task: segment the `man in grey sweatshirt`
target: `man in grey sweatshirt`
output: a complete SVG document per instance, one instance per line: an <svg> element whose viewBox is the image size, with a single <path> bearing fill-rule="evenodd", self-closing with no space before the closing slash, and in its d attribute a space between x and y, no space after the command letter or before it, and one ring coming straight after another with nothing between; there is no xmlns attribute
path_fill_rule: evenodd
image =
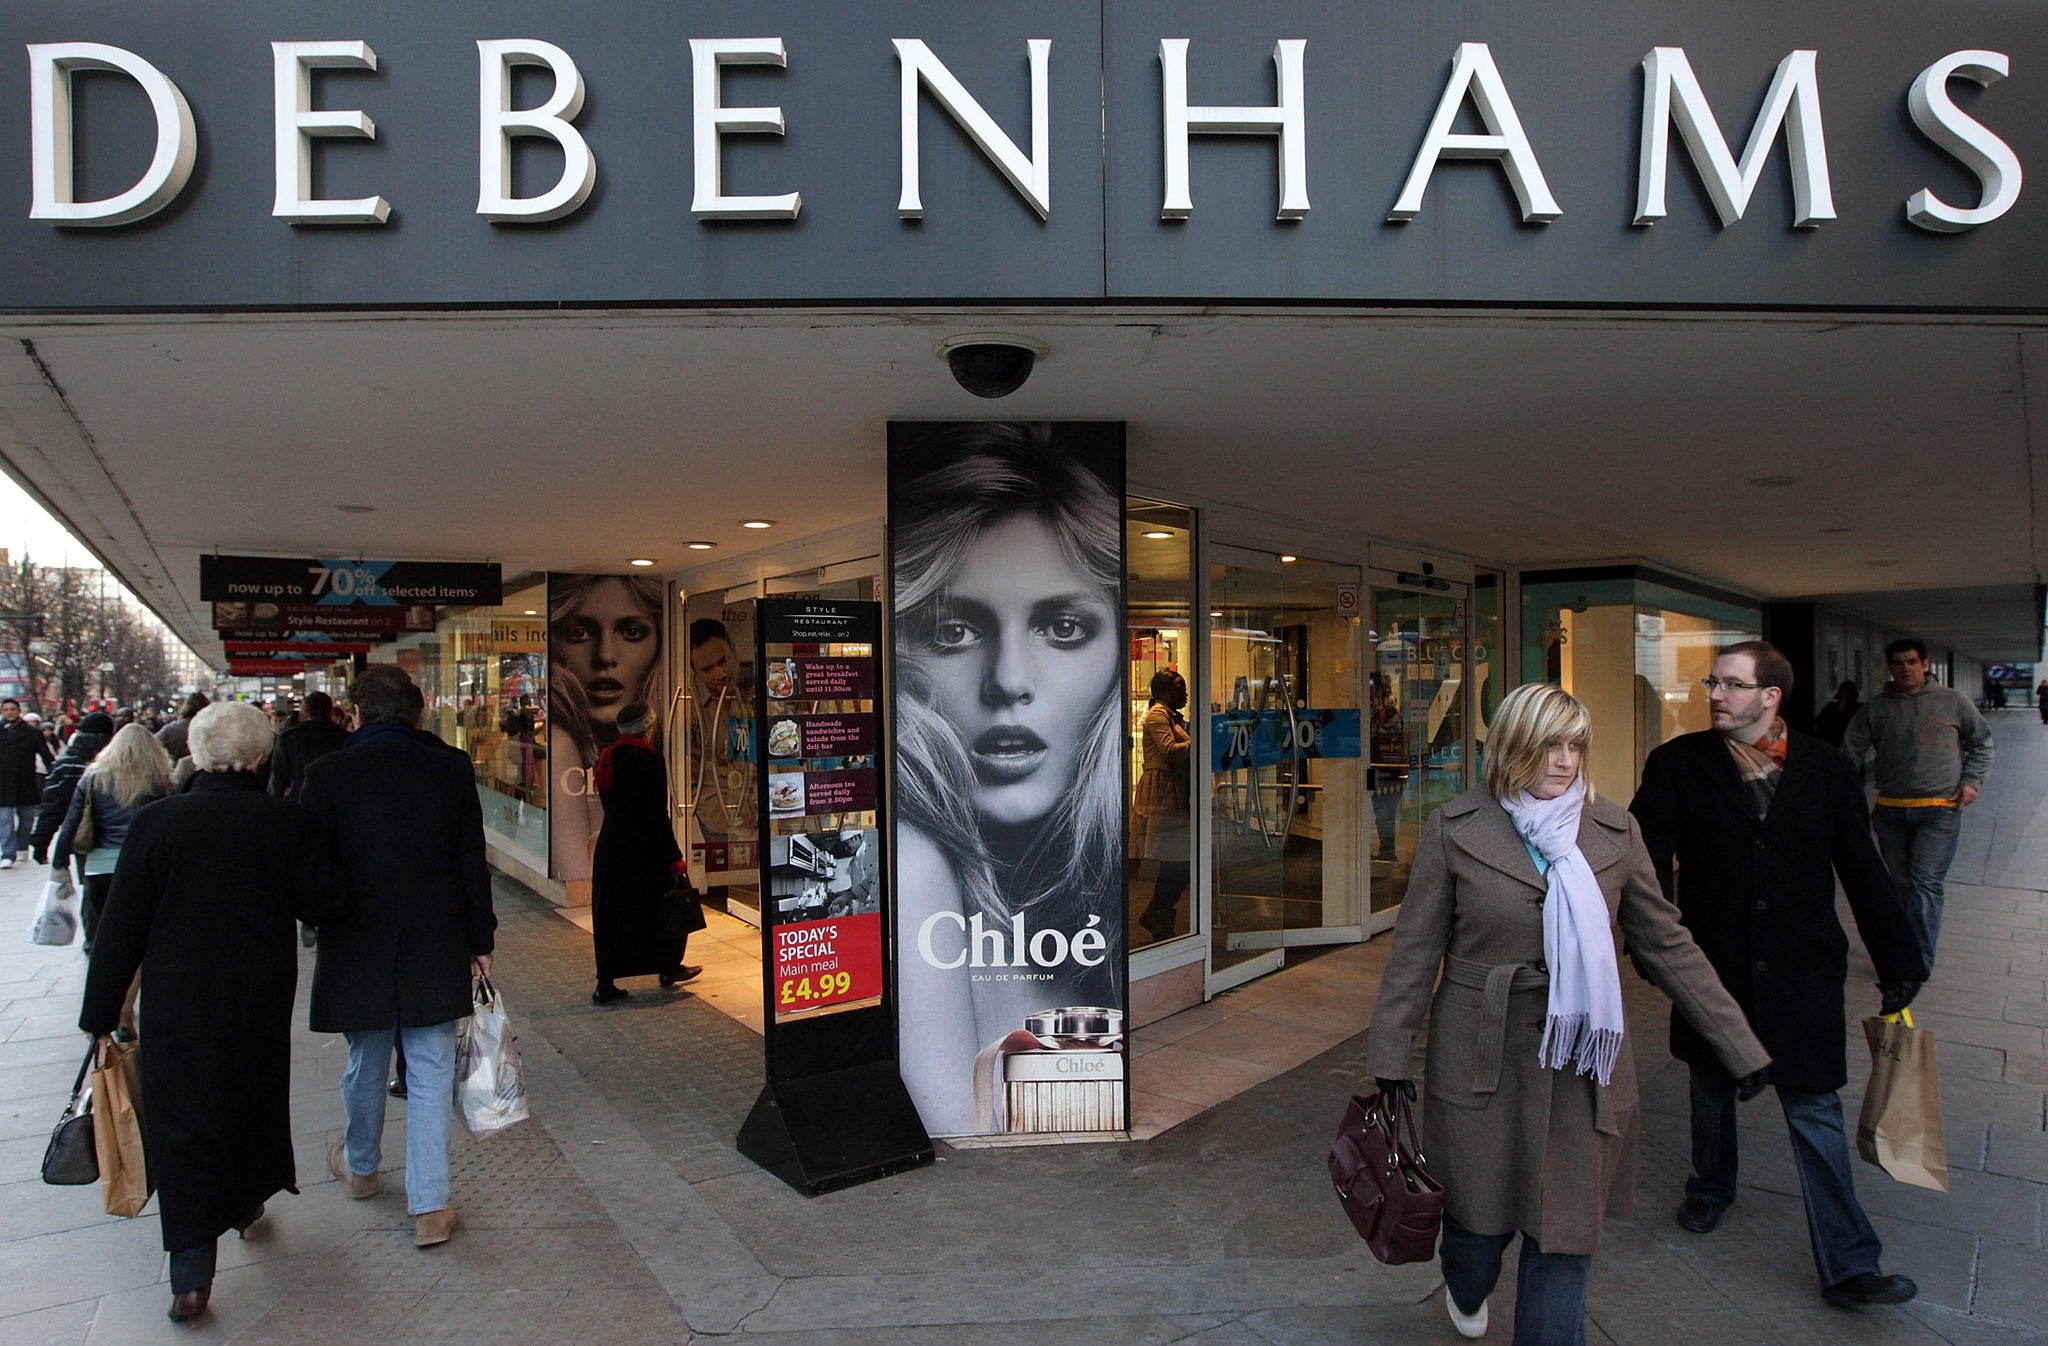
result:
<svg viewBox="0 0 2048 1346"><path fill-rule="evenodd" d="M1974 802L1993 759L1994 747L1988 723L1967 696L1929 680L1925 648L1918 640L1900 640L1885 649L1892 682L1856 713L1844 734L1842 749L1860 766L1868 752L1875 750L1878 797L1872 822L1884 860L1900 888L1926 964L1932 970L1943 912L1946 874L1957 850L1961 809Z"/></svg>

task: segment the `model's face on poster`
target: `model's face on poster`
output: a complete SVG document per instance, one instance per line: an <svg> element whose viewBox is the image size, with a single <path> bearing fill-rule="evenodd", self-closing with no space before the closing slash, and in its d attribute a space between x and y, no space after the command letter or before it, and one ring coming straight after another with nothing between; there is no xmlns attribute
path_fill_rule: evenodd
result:
<svg viewBox="0 0 2048 1346"><path fill-rule="evenodd" d="M730 644L722 637L713 637L691 651L690 658L692 669L708 692L715 694L724 691L731 685L732 663Z"/></svg>
<svg viewBox="0 0 2048 1346"><path fill-rule="evenodd" d="M976 809L988 821L1012 825L1036 821L1051 812L1074 781L1078 757L1099 706L1121 674L1123 649L1114 608L1092 578L1069 562L1045 524L1025 517L990 527L936 604L929 667L939 710L959 733L977 778Z"/></svg>
<svg viewBox="0 0 2048 1346"><path fill-rule="evenodd" d="M587 694L590 720L600 723L612 723L625 703L638 694L659 653L658 631L653 618L635 599L629 586L621 580L603 579L587 588L580 602L559 620L555 634L560 663L580 680Z"/></svg>

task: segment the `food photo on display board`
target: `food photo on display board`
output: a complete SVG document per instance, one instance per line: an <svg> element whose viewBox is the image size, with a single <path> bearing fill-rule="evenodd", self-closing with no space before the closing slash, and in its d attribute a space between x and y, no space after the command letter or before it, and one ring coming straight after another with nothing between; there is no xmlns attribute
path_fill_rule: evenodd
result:
<svg viewBox="0 0 2048 1346"><path fill-rule="evenodd" d="M1122 425L1110 423L895 423L890 426L889 508L894 605L893 698L900 1059L903 1078L930 1133L937 1135L1124 1129L1127 1092L1124 1048L1126 763Z"/></svg>

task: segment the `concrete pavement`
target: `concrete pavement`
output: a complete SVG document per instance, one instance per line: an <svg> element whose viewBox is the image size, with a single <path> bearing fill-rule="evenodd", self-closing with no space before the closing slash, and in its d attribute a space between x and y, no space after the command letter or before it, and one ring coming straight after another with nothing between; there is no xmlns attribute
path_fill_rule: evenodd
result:
<svg viewBox="0 0 2048 1346"><path fill-rule="evenodd" d="M974 1346L1199 1342L1215 1346L1455 1341L1431 1267L1381 1268L1363 1250L1329 1194L1321 1155L1347 1092L1364 1088L1364 1037L1388 940L1338 952L1279 975L1317 976L1316 1006L1362 1030L1333 1050L1147 1141L1032 1148L941 1148L934 1167L808 1202L734 1153L731 1140L760 1083L760 1038L707 1004L636 981L630 1001L592 1008L587 937L522 889L500 884L500 978L521 1029L535 1120L480 1144L456 1133L456 1204L465 1224L444 1249L413 1250L396 1171L380 1198L350 1203L325 1174L324 1143L338 1125L339 1040L297 1032L293 1108L303 1195L277 1199L259 1238L225 1241L213 1315L196 1328L173 1328L154 1207L136 1222L100 1215L97 1190L43 1187L36 1167L85 1043L73 1026L84 965L77 949L35 949L21 940L42 876L24 866L1 873L0 1015L0 1343L299 1342L732 1341L754 1346ZM1767 1098L1742 1109L1744 1191L1719 1231L1702 1239L1672 1224L1686 1167L1685 1073L1664 1054L1664 1002L1638 979L1624 977L1645 1105L1638 1217L1612 1223L1594 1269L1589 1342L2011 1342L2048 1337L2048 732L2029 711L1995 716L2000 754L1989 792L1966 816L1937 973L1915 1010L1939 1038L1953 1190L1924 1193L1859 1165L1858 1187L1887 1246L1886 1266L1919 1279L1922 1298L1903 1309L1840 1312L1819 1303L1782 1118ZM1149 1051L1215 1021L1227 1004L1195 1010L1138 1032L1135 1050ZM1852 1016L1875 1010L1873 975L1859 952L1848 995ZM1511 1335L1512 1270L1494 1299L1492 1341ZM1860 1101L1866 1062L1852 1044L1851 1112ZM403 1163L396 1104L386 1165ZM1272 995L1268 982L1232 994Z"/></svg>

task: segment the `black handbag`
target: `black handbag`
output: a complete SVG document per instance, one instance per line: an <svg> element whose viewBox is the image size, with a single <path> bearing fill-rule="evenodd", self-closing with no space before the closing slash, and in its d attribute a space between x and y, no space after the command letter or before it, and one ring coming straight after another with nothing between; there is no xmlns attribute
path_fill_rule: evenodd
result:
<svg viewBox="0 0 2048 1346"><path fill-rule="evenodd" d="M1411 1105L1398 1093L1354 1096L1348 1104L1328 1156L1328 1169L1337 1195L1351 1221L1375 1257L1384 1264L1397 1265L1430 1260L1443 1219L1445 1188L1429 1173L1419 1145Z"/></svg>
<svg viewBox="0 0 2048 1346"><path fill-rule="evenodd" d="M68 1104L53 1131L42 1162L41 1177L49 1185L88 1185L99 1181L99 1175L90 1093L86 1085L87 1074L94 1061L97 1040L88 1047Z"/></svg>
<svg viewBox="0 0 2048 1346"><path fill-rule="evenodd" d="M685 875L676 875L657 901L655 937L662 940L681 939L707 926L700 897Z"/></svg>

